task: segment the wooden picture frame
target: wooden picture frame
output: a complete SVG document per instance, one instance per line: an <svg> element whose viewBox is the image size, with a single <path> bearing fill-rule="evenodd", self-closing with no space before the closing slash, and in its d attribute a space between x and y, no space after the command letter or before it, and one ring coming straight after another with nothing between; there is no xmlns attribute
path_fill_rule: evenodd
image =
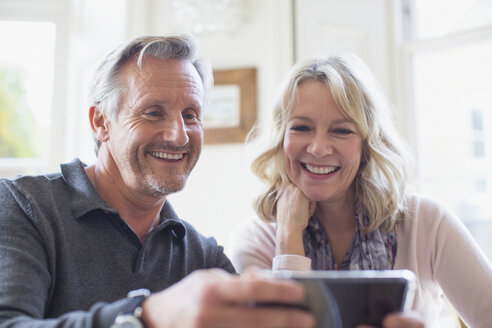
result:
<svg viewBox="0 0 492 328"><path fill-rule="evenodd" d="M257 75L256 68L242 68L238 69L214 70L214 88L212 91L210 102L204 114L204 143L209 144L232 143L240 143L244 142L248 133L255 123L257 116Z"/></svg>

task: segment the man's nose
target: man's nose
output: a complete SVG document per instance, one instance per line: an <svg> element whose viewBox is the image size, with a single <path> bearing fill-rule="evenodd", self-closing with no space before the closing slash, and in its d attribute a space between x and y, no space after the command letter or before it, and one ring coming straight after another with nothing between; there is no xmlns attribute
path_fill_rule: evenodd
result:
<svg viewBox="0 0 492 328"><path fill-rule="evenodd" d="M319 158L333 153L333 141L328 134L320 133L316 133L310 141L307 148L307 151L314 156Z"/></svg>
<svg viewBox="0 0 492 328"><path fill-rule="evenodd" d="M168 119L165 124L162 133L163 140L177 147L181 147L187 144L189 140L189 136L188 136L186 124L181 116L177 117Z"/></svg>

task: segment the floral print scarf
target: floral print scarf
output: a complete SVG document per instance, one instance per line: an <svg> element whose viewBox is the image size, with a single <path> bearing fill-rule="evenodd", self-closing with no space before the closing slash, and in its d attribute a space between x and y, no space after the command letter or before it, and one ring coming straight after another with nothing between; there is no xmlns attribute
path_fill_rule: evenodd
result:
<svg viewBox="0 0 492 328"><path fill-rule="evenodd" d="M310 219L307 227L303 233L303 238L305 253L312 261L312 270L382 270L393 269L396 256L397 248L396 227L388 232L378 229L370 233L363 234L360 229L360 225L359 214L356 212L355 218L356 222L356 230L350 247L341 264L341 268L337 268L336 262L329 245L327 237L317 218L313 215ZM366 225L369 221L367 217L363 216L363 224Z"/></svg>

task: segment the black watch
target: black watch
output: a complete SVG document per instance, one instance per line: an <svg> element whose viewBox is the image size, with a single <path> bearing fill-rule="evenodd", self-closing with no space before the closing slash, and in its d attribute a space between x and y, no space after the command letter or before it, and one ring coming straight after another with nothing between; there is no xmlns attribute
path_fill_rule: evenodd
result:
<svg viewBox="0 0 492 328"><path fill-rule="evenodd" d="M142 309L141 305L147 296L150 295L150 291L147 289L139 289L131 291L127 294L127 298L131 299L129 307L134 309L129 312L119 313L111 327L112 328L146 328L141 318L142 313Z"/></svg>

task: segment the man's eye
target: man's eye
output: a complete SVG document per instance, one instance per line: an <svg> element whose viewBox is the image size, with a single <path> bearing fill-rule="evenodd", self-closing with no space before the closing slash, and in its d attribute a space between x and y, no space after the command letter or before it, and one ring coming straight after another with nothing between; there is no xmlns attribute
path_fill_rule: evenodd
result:
<svg viewBox="0 0 492 328"><path fill-rule="evenodd" d="M290 130L304 132L304 131L308 131L311 129L308 126L304 125L294 125L290 127Z"/></svg>
<svg viewBox="0 0 492 328"><path fill-rule="evenodd" d="M189 120L195 119L198 117L194 114L190 113L184 113L183 116L183 118Z"/></svg>
<svg viewBox="0 0 492 328"><path fill-rule="evenodd" d="M196 121L200 121L201 119L198 112L194 109L187 109L181 113L184 120L191 121L195 122Z"/></svg>
<svg viewBox="0 0 492 328"><path fill-rule="evenodd" d="M161 116L161 113L158 111L151 111L143 113L148 116L157 117Z"/></svg>

